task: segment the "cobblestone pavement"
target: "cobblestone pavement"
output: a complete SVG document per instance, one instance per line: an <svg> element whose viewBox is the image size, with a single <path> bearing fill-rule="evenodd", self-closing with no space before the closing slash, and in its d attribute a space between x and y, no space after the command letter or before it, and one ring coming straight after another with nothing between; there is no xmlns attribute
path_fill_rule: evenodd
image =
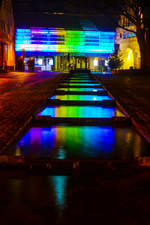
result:
<svg viewBox="0 0 150 225"><path fill-rule="evenodd" d="M37 73L21 72L14 72L10 73L0 73L0 95L5 94L3 93L9 92L13 90L16 90L23 87L28 84L32 84L39 83L44 79L48 78L52 78L56 76L60 72L48 72L50 73L44 72Z"/></svg>
<svg viewBox="0 0 150 225"><path fill-rule="evenodd" d="M13 135L16 134L20 127L22 127L25 121L29 119L31 115L45 103L47 98L52 92L55 88L57 84L57 81L63 77L60 73L56 72L49 72L33 73L13 72L15 73L0 74L0 151L4 150L6 146L6 143L10 143L13 139ZM145 75L135 75L116 75L107 74L103 75L94 75L101 80L104 85L118 101L125 109L129 114L131 118L134 122L139 131L150 141L150 106L149 102L150 94L150 76Z"/></svg>
<svg viewBox="0 0 150 225"><path fill-rule="evenodd" d="M101 80L106 89L110 91L110 92L115 98L124 108L128 113L130 117L134 124L142 135L150 142L150 76L142 74L140 75L117 75L106 74L102 75L96 75L97 78Z"/></svg>
<svg viewBox="0 0 150 225"><path fill-rule="evenodd" d="M16 176L4 171L0 171L0 190L2 194L0 196L0 220L2 225L24 225L28 224L45 225L53 224L64 225L73 225L77 224L98 225L100 224L105 225L111 224L120 225L150 225L149 219L150 211L149 203L150 201L150 169L129 170L122 168L112 172L106 171L102 171L100 175L95 176L87 174L87 176L31 176L20 171L16 171ZM45 76L41 74L32 74L21 83L21 86L15 84L19 82L15 74L7 74L7 79L1 81L2 75L0 75L0 89L2 92L0 99L0 141L1 149L4 149L5 145L24 123L45 101L55 88L59 80L63 78L63 74L45 74ZM145 130L147 135L149 130L149 96L150 78L121 76L109 75L101 78L103 83L116 98L120 102L135 121ZM37 78L41 76L40 80Z"/></svg>
<svg viewBox="0 0 150 225"><path fill-rule="evenodd" d="M0 99L0 151L2 152L8 146L6 145L11 143L14 137L14 136L25 123L33 114L36 111L46 102L47 98L53 91L56 87L59 80L63 78L64 74L54 72L28 73L21 73L15 72L17 73L0 74L0 94L1 92Z"/></svg>

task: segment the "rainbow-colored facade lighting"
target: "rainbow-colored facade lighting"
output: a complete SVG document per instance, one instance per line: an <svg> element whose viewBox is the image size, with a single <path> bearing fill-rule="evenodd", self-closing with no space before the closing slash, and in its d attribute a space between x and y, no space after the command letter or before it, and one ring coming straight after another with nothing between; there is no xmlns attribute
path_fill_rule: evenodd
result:
<svg viewBox="0 0 150 225"><path fill-rule="evenodd" d="M114 49L114 42L115 32L88 31L77 31L61 29L47 28L31 28L27 29L16 29L16 37L15 46L16 54L20 54L24 48L26 53L34 53L42 55L50 55L51 53L55 55L62 53L71 53L78 54L78 53L87 55L92 53L100 55L107 54L111 54Z"/></svg>

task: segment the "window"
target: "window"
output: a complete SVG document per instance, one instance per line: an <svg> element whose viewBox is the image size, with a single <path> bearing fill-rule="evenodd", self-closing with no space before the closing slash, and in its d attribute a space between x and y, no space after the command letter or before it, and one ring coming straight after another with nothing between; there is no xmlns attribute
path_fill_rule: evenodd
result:
<svg viewBox="0 0 150 225"><path fill-rule="evenodd" d="M128 38L132 37L131 36L131 32L128 32Z"/></svg>
<svg viewBox="0 0 150 225"><path fill-rule="evenodd" d="M132 37L135 37L136 36L135 33L132 33Z"/></svg>
<svg viewBox="0 0 150 225"><path fill-rule="evenodd" d="M123 38L126 39L126 32L123 33Z"/></svg>

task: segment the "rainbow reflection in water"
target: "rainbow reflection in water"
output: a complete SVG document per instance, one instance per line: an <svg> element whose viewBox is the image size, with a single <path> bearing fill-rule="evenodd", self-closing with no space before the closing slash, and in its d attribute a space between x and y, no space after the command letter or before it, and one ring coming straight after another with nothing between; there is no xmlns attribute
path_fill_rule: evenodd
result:
<svg viewBox="0 0 150 225"><path fill-rule="evenodd" d="M143 155L147 155L149 147L145 141L133 130L129 128L118 128L106 127L84 126L66 126L68 127L60 126L55 126L48 128L31 128L25 135L18 143L14 149L11 148L9 154L17 155L18 150L19 148L20 155L45 156L48 156L52 158L63 159L126 159L130 159L138 157Z"/></svg>
<svg viewBox="0 0 150 225"><path fill-rule="evenodd" d="M66 117L83 118L111 118L114 116L124 117L123 113L119 110L115 108L111 108L96 106L56 106L48 106L39 113L38 114L38 115L43 116L61 117Z"/></svg>
<svg viewBox="0 0 150 225"><path fill-rule="evenodd" d="M89 86L93 87L94 86L101 87L101 85L97 83L61 83L61 85L66 85L71 87L72 86L77 86L75 87L82 86L86 86L84 87Z"/></svg>
<svg viewBox="0 0 150 225"><path fill-rule="evenodd" d="M89 91L95 92L100 91L104 91L104 89L102 88L95 88L97 89L93 88L81 88L83 87L79 88L67 87L69 88L58 88L55 90L62 91L82 91L80 92L84 91L88 91L91 92Z"/></svg>
<svg viewBox="0 0 150 225"><path fill-rule="evenodd" d="M52 99L58 99L68 101L78 101L76 100L81 101L100 101L107 100L111 100L113 99L108 96L103 96L99 95L101 96L95 95L74 95L68 94L70 95L55 95L49 98Z"/></svg>

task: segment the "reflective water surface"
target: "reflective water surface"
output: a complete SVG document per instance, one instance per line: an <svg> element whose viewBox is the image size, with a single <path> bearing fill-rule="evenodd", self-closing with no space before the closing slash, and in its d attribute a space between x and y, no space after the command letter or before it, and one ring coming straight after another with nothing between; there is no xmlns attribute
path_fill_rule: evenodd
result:
<svg viewBox="0 0 150 225"><path fill-rule="evenodd" d="M38 115L43 116L61 117L66 117L83 118L111 118L114 116L124 116L122 112L116 108L114 107L109 107L91 106L48 106L39 113L38 114Z"/></svg>
<svg viewBox="0 0 150 225"><path fill-rule="evenodd" d="M56 224L61 225L75 225L79 224L94 225L99 225L100 223L104 225L112 224L120 224L120 220L125 224L137 224L148 223L146 218L149 218L149 174L142 176L141 171L136 173L117 170L115 175L109 176L103 172L101 176L95 176L95 174L84 176L77 175L73 176L36 176L20 175L14 176L5 174L0 180L0 189L1 193L0 197L1 207L0 220L2 225L12 224L33 225L31 224L42 225ZM6 154L20 156L20 155L33 156L48 156L54 159L121 159L121 160L132 159L142 156L150 156L149 145L140 137L136 131L130 128L121 128L90 126L53 126L49 128L31 128L14 147L9 150ZM57 107L47 107L37 115L50 115L54 117L88 117L109 118L113 116L124 116L121 112L115 108L109 108L90 106L61 106ZM92 87L90 88L68 88L73 91L93 91Z"/></svg>
<svg viewBox="0 0 150 225"><path fill-rule="evenodd" d="M148 146L142 138L133 130L129 128L117 128L107 127L85 126L53 126L50 128L31 128L25 135L17 144L14 148L9 151L8 154L15 155L21 155L44 156L48 156L52 158L63 159L120 159L131 159L143 155L147 154L148 150Z"/></svg>
<svg viewBox="0 0 150 225"><path fill-rule="evenodd" d="M84 101L99 101L108 100L112 100L112 98L108 96L96 95L73 95L70 94L66 95L55 95L49 98L52 99L58 99L68 101L66 100L71 101L75 100Z"/></svg>
<svg viewBox="0 0 150 225"><path fill-rule="evenodd" d="M100 84L96 83L61 83L61 85L74 86L100 86Z"/></svg>
<svg viewBox="0 0 150 225"><path fill-rule="evenodd" d="M76 79L76 80L71 79L69 80L65 80L62 82L67 83L65 82L69 83L67 82L74 83L78 82L81 83L85 83L83 82L88 83L86 82L92 83L96 83L96 81L89 80L79 79L81 80Z"/></svg>
<svg viewBox="0 0 150 225"><path fill-rule="evenodd" d="M133 173L121 176L121 172L118 172L114 179L109 176L89 176L87 173L87 176L30 176L0 179L0 190L2 194L0 195L1 209L1 224L4 225L12 224L25 225L71 225L83 224L90 225L103 225L116 224L125 225L129 224L144 225L148 224L147 222L143 223L145 220L145 213L148 219L150 213L149 206L149 174L143 177ZM123 219L124 223L120 223Z"/></svg>
<svg viewBox="0 0 150 225"><path fill-rule="evenodd" d="M105 89L101 88L81 88L83 87L79 88L77 88L71 87L73 88L67 87L69 88L59 88L56 90L67 91L92 91L93 92L102 91Z"/></svg>
<svg viewBox="0 0 150 225"><path fill-rule="evenodd" d="M82 81L86 81L84 82L89 81L93 81L91 82L96 81L95 79L85 78L74 77L74 78L65 79L65 81L80 81L78 82Z"/></svg>

